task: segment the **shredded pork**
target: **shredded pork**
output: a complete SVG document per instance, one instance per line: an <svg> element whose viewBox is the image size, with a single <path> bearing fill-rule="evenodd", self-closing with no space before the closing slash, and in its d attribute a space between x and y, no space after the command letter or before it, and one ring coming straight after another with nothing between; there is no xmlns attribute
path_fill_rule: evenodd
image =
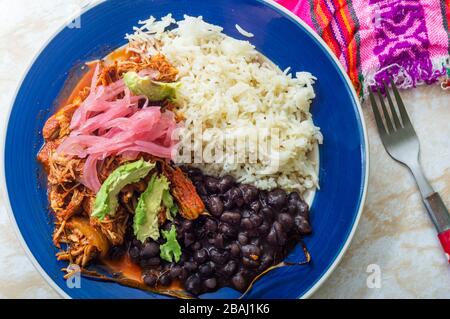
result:
<svg viewBox="0 0 450 319"><path fill-rule="evenodd" d="M85 160L75 157L64 156L56 152L58 147L70 133L70 124L73 114L90 93L90 87L86 86L66 105L62 107L46 121L42 131L45 143L38 154L37 159L43 166L47 174L49 203L55 218L55 227L53 237L53 242L60 250L57 254L57 259L66 261L85 267L94 259L103 255L109 246L120 245L124 242L126 231L135 209L138 197L145 189L148 181L144 180L126 187L121 192L119 196L119 207L114 217L108 217L101 221L90 217L95 199L95 194L79 182L82 177ZM178 72L166 59L163 55L156 55L149 57L143 57L139 54L127 48L123 55L111 62L100 61L101 71L98 78L97 85L107 86L121 78L126 72L131 71L139 72L143 70L153 72L156 80L166 82L172 82L176 80ZM100 181L104 181L114 169L127 162L126 158L119 156L107 158L100 163L98 172Z"/></svg>

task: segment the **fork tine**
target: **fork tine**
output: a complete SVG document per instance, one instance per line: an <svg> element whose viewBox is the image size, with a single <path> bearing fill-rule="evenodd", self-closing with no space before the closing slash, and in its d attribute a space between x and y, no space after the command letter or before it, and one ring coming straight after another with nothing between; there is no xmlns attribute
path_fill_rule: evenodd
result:
<svg viewBox="0 0 450 319"><path fill-rule="evenodd" d="M383 82L383 83L387 98L388 102L394 122L396 129L400 129L401 127L400 121L399 120L397 111L395 106L391 98L390 94L388 90L388 87L384 81Z"/></svg>
<svg viewBox="0 0 450 319"><path fill-rule="evenodd" d="M412 125L410 121L410 119L403 102L397 89L391 77L390 79L390 83L396 100L398 109L400 114L400 117L402 121L403 125L403 127L410 126Z"/></svg>
<svg viewBox="0 0 450 319"><path fill-rule="evenodd" d="M394 130L391 118L387 110L383 97L379 88L377 88L377 92L378 96L384 116L386 125L387 126L388 134L393 132Z"/></svg>
<svg viewBox="0 0 450 319"><path fill-rule="evenodd" d="M369 95L375 119L378 129L380 135L382 136L386 134L387 133L380 114L378 107L376 103L375 98L373 94L372 89L369 89Z"/></svg>

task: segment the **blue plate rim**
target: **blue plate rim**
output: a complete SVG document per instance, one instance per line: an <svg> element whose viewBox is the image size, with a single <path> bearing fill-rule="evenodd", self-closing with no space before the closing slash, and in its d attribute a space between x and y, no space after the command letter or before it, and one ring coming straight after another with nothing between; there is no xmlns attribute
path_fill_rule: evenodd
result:
<svg viewBox="0 0 450 319"><path fill-rule="evenodd" d="M363 141L362 150L363 156L362 163L364 170L362 191L358 205L358 211L353 221L352 229L349 233L345 242L331 264L325 272L304 294L297 297L297 299L306 299L312 296L327 279L339 264L347 250L352 240L360 220L366 199L369 175L370 159L368 149L369 144L368 139L367 129L360 101L351 81L340 62L322 38L308 25L292 12L273 0L255 0L265 4L275 10L280 11L286 15L311 35L331 58L343 77L353 97L358 115L361 132L363 136ZM5 149L8 125L13 107L17 98L18 93L27 75L37 59L53 39L75 18L81 15L108 0L95 0L86 6L79 12L62 24L45 42L37 52L23 73L14 93L7 111L6 121L1 133L3 142L0 151L1 155L2 167L0 171L1 195L5 202L6 211L18 239L28 258L39 273L52 288L65 299L71 299L73 298L69 295L54 282L38 262L26 243L21 233L14 215L10 201L6 184Z"/></svg>

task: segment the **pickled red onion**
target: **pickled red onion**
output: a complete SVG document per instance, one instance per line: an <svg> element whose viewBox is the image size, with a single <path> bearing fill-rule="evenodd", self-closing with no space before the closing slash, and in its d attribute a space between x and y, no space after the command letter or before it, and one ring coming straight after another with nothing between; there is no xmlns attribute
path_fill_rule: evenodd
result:
<svg viewBox="0 0 450 319"><path fill-rule="evenodd" d="M101 186L97 170L98 162L109 156L122 155L131 158L137 157L139 153L146 153L161 158L170 159L177 142L171 137L177 126L174 114L167 110L162 112L160 106L148 106L148 99L142 107L138 106L139 101L146 97L132 96L122 79L107 86L96 86L99 73L99 65L97 65L91 82L90 93L74 114L70 125L71 133L61 144L57 149L58 153L81 158L86 158L82 177L80 182L96 193ZM121 98L116 98L119 94L124 96Z"/></svg>

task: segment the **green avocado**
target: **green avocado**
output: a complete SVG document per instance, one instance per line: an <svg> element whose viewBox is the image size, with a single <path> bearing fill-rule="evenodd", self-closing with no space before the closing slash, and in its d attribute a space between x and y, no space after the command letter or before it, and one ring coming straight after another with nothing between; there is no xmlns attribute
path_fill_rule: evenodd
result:
<svg viewBox="0 0 450 319"><path fill-rule="evenodd" d="M167 99L175 100L176 96L176 92L180 85L180 83L167 83L155 81L147 76L141 77L135 72L131 71L124 74L124 80L125 84L130 90L134 95L143 95L147 97L151 101L161 101Z"/></svg>
<svg viewBox="0 0 450 319"><path fill-rule="evenodd" d="M142 159L137 161L119 166L119 167L112 172L104 182L96 195L94 207L93 211L91 215L101 220L103 220L107 215L114 216L118 205L118 195L121 189L127 185L137 182L144 177L155 167L155 163L146 162Z"/></svg>
<svg viewBox="0 0 450 319"><path fill-rule="evenodd" d="M158 216L161 209L165 209L167 218L172 221L175 204L172 197L169 192L169 182L165 176L159 176L153 175L145 191L141 194L135 211L133 228L136 238L142 242L144 242L149 237L157 241L160 235L159 232Z"/></svg>

